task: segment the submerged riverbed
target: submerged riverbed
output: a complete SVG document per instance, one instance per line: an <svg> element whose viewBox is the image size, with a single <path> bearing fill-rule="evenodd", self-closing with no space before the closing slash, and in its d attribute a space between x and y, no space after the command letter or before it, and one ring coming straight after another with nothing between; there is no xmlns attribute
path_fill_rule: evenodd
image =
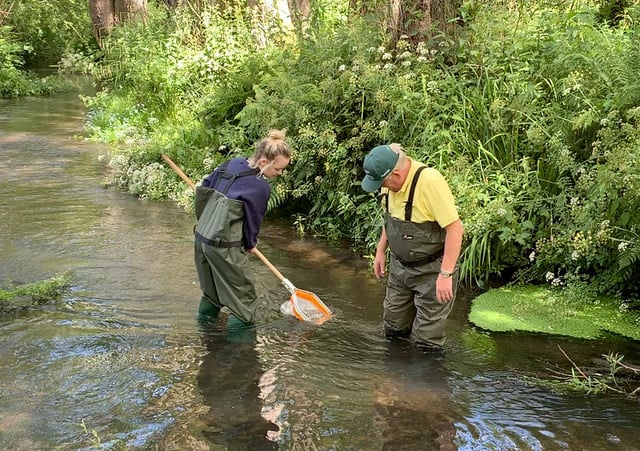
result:
<svg viewBox="0 0 640 451"><path fill-rule="evenodd" d="M462 292L449 324L450 350L443 359L420 355L410 346L384 341L381 326L383 283L376 281L367 265L347 249L335 248L321 241L297 237L287 222L266 221L260 243L261 252L296 286L316 293L336 313L333 319L317 328L280 313L279 306L289 296L283 286L257 258L252 259L262 303L257 327L245 331L228 327L224 317L205 328L195 318L200 295L193 260L193 217L170 202L145 201L102 185L107 169L100 159L109 149L81 140L83 106L77 94L0 101L0 278L22 284L68 272L73 287L63 300L0 318L0 365L4 372L0 389L0 449L214 449L485 450L638 450L639 402L620 398L556 392L542 386L525 383L523 376L549 375L551 370L569 372L571 367L559 347L578 362L590 362L611 350L637 360L640 354L637 343L625 340L578 340L537 334L480 332L467 323L471 295Z"/></svg>

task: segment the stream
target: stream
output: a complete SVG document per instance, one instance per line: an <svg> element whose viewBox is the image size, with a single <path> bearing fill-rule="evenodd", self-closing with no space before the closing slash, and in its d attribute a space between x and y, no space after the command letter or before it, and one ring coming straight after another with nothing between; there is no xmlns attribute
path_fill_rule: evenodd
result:
<svg viewBox="0 0 640 451"><path fill-rule="evenodd" d="M0 316L0 450L143 449L180 450L640 450L640 403L617 396L564 393L529 380L572 371L563 351L575 361L590 365L610 350L640 361L639 343L623 339L583 340L540 334L485 332L466 322L473 295L462 289L448 325L448 351L442 358L422 354L406 343L385 341L381 324L384 283L376 280L367 262L348 249L297 234L288 221L266 218L260 237L261 252L297 287L314 292L334 311L334 318L318 327L281 314L279 306L289 297L285 287L257 258L251 258L261 302L256 327L239 329L228 326L223 313L216 323L203 327L196 316L200 295L193 259L193 216L171 202L147 201L106 185L108 147L83 140L83 117L86 112L78 94L91 95L91 87L82 84L76 92L42 98L0 99L0 281L24 284L68 273L72 286L62 300L25 308Z"/></svg>

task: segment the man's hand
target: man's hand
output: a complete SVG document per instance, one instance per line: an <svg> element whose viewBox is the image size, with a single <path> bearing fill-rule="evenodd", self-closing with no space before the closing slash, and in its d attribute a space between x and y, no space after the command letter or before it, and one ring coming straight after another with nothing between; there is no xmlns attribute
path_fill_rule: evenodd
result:
<svg viewBox="0 0 640 451"><path fill-rule="evenodd" d="M450 302L453 298L453 278L449 277L445 278L440 273L437 278L436 285L436 297L438 302L443 303Z"/></svg>
<svg viewBox="0 0 640 451"><path fill-rule="evenodd" d="M386 264L386 256L385 252L377 252L375 257L374 264L374 273L377 279L383 278L385 274Z"/></svg>

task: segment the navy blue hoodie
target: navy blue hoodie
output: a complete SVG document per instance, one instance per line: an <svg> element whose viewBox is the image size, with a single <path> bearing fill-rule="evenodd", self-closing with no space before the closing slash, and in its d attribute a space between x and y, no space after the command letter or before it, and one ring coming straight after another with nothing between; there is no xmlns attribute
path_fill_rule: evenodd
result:
<svg viewBox="0 0 640 451"><path fill-rule="evenodd" d="M243 245L245 249L250 249L256 246L259 232L267 207L268 202L270 195L270 184L264 179L255 175L249 175L236 178L225 194L230 199L241 200L244 204L244 210L245 216L243 224ZM226 170L228 174L236 174L250 169L248 159L240 157L230 160ZM214 187L219 178L219 171L217 169L202 181L202 186L209 187ZM224 188L224 180L218 188Z"/></svg>

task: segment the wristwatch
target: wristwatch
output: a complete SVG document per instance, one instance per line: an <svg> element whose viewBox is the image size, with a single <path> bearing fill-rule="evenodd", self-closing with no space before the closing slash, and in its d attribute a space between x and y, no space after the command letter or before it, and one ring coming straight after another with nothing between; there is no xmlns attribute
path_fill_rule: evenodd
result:
<svg viewBox="0 0 640 451"><path fill-rule="evenodd" d="M452 272L448 272L444 270L440 270L439 274L444 278L448 278L452 277L453 273Z"/></svg>

